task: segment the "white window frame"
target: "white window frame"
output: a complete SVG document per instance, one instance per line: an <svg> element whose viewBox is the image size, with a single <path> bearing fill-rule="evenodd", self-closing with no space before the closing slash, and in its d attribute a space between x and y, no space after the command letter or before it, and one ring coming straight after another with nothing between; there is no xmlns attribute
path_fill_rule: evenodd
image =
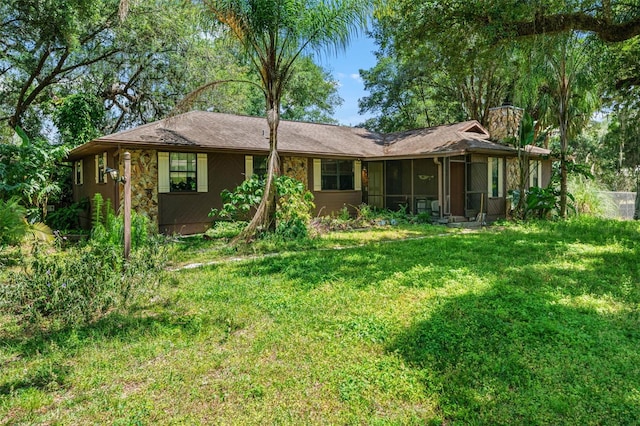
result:
<svg viewBox="0 0 640 426"><path fill-rule="evenodd" d="M106 171L107 165L107 152L103 152L102 154L95 154L95 180L97 184L105 184L107 181L107 175ZM100 160L102 160L102 165L100 165Z"/></svg>
<svg viewBox="0 0 640 426"><path fill-rule="evenodd" d="M208 157L206 153L196 153L196 191L179 192L171 191L170 180L170 152L158 152L158 192L161 193L186 194L193 193L203 193L208 192Z"/></svg>
<svg viewBox="0 0 640 426"><path fill-rule="evenodd" d="M354 189L344 190L340 190L338 189L329 191L362 191L362 165L361 160L353 160L354 185ZM323 191L322 184L322 159L315 158L313 161L314 191ZM338 160L341 161L346 161L344 160Z"/></svg>
<svg viewBox="0 0 640 426"><path fill-rule="evenodd" d="M504 195L504 159L499 157L488 157L488 184L487 189L489 198L502 198ZM494 163L497 163L497 194L494 195L493 188L494 181L493 179Z"/></svg>
<svg viewBox="0 0 640 426"><path fill-rule="evenodd" d="M83 185L84 181L83 170L83 161L81 158L80 160L76 160L74 163L74 183L77 185Z"/></svg>
<svg viewBox="0 0 640 426"><path fill-rule="evenodd" d="M542 161L538 160L530 160L529 165L529 187L541 187L542 169ZM534 181L534 180L534 176L537 178L537 186ZM534 175L534 170L537 173Z"/></svg>
<svg viewBox="0 0 640 426"><path fill-rule="evenodd" d="M245 158L245 180L250 180L253 176L255 173L255 161L254 156L250 155L246 155ZM264 158L266 157L268 160L268 156L258 156Z"/></svg>

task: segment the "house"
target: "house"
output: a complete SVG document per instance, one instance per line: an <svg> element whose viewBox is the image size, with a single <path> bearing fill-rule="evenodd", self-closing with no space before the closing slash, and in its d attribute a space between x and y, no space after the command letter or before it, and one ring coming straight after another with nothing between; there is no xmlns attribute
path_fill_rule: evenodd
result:
<svg viewBox="0 0 640 426"><path fill-rule="evenodd" d="M491 140L489 131L475 121L383 135L358 128L297 122L281 121L278 136L282 172L298 179L314 194L317 214L327 214L366 203L374 207L396 209L402 206L413 213L428 211L437 216L461 219L474 217L481 211L491 220L507 215L507 191L517 187L512 175L516 174L517 151L512 147ZM74 199L92 198L98 191L105 199L120 200L122 189L107 177L107 168L121 169L123 153L129 151L132 157L132 209L147 215L162 233L200 233L210 225L209 211L222 205L220 194L223 189L232 189L253 175L265 172L268 149L268 127L264 118L194 111L95 139L72 150L68 159L74 163ZM527 151L531 162L530 184L543 186L550 180L551 170L547 149L533 148ZM497 133L504 130L510 122L509 116L522 110L495 108L494 121Z"/></svg>

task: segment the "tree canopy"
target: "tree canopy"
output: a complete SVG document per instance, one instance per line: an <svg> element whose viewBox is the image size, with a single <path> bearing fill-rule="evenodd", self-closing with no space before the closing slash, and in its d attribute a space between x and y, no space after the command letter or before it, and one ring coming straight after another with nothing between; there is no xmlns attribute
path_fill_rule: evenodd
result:
<svg viewBox="0 0 640 426"><path fill-rule="evenodd" d="M51 122L57 108L69 105L68 96L79 107L77 95L81 94L87 108L92 104L102 104L105 112L99 123L99 133L111 133L165 117L174 110L176 103L187 94L208 81L223 79L258 79L240 48L223 41L218 28L213 28L204 20L199 5L188 2L130 2L125 20L119 18L117 0L82 2L53 1L35 3L23 0L11 0L0 4L0 126L21 127L33 138L44 131L42 126ZM332 109L341 102L335 84L326 71L312 62L307 62L296 81L294 93L286 97L287 118L331 122ZM264 97L259 90L241 85L219 86L192 106L212 111L259 115L263 108L255 109ZM89 140L81 137L75 144ZM306 96L295 96L305 91Z"/></svg>
<svg viewBox="0 0 640 426"><path fill-rule="evenodd" d="M400 0L398 3L400 14L411 29L413 35L432 33L448 29L452 25L482 32L495 39L510 39L517 37L546 34L551 35L572 30L593 33L606 42L617 42L627 40L640 34L640 2L636 0L610 0L604 1L596 0L574 1L552 0L524 1L516 0L460 1L426 1L417 3L407 0ZM383 7L383 11L390 9Z"/></svg>

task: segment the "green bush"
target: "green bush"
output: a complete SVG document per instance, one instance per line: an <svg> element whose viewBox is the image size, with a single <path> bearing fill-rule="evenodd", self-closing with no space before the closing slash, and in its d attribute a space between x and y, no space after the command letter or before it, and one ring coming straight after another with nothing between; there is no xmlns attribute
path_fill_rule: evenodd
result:
<svg viewBox="0 0 640 426"><path fill-rule="evenodd" d="M418 214L414 216L413 220L415 223L422 224L426 224L431 223L431 213L427 211L419 213Z"/></svg>
<svg viewBox="0 0 640 426"><path fill-rule="evenodd" d="M158 281L166 261L166 253L160 237L150 235L146 218L133 214L132 219L132 248L129 259L125 261L123 257L123 221L121 217L116 217L109 203L104 203L98 193L94 200L94 225L91 238L86 244L80 244L64 251L57 251L35 244L32 255L23 260L22 269L8 273L6 283L0 287L0 310L18 317L23 324L34 326L50 322L62 325L79 325L98 319L112 310L125 307L139 295Z"/></svg>
<svg viewBox="0 0 640 426"><path fill-rule="evenodd" d="M576 215L587 215L601 217L615 217L617 213L617 207L614 201L607 195L602 192L607 190L604 186L600 185L592 179L581 175L576 176L571 176L568 182L569 191L574 195Z"/></svg>
<svg viewBox="0 0 640 426"><path fill-rule="evenodd" d="M87 210L89 206L89 200L86 198L79 202L75 202L68 206L61 207L48 214L45 221L50 228L63 231L76 230L80 228L80 213Z"/></svg>
<svg viewBox="0 0 640 426"><path fill-rule="evenodd" d="M124 263L121 248L104 242L89 244L53 254L43 250L37 244L32 257L24 263L22 271L9 273L5 284L0 287L0 310L19 317L23 324L35 326L47 321L51 321L64 325L79 325L98 319L111 310L122 307L134 299L136 295L156 282L164 263L163 249L159 242L148 244L143 248L132 252L128 262Z"/></svg>
<svg viewBox="0 0 640 426"><path fill-rule="evenodd" d="M224 206L220 209L212 209L208 216L210 217L233 221L247 219L249 211L258 205L264 192L264 180L255 175L250 179L246 180L232 191L225 189L221 192L221 196Z"/></svg>
<svg viewBox="0 0 640 426"><path fill-rule="evenodd" d="M560 189L551 186L545 188L533 187L528 190L526 198L525 213L525 218L536 218L547 219L553 216L557 216L560 209ZM567 196L568 203L567 208L567 212L575 212L575 197L568 191Z"/></svg>
<svg viewBox="0 0 640 426"><path fill-rule="evenodd" d="M58 198L63 193L58 176L58 164L67 156L68 150L65 146L52 146L47 140L40 138L30 139L22 129L18 127L16 131L22 142L15 144L0 143L0 198L5 200L14 197L18 197L27 210L26 215L30 222L42 221L46 213L46 207L50 201Z"/></svg>
<svg viewBox="0 0 640 426"><path fill-rule="evenodd" d="M17 245L21 243L25 237L30 237L37 241L53 242L53 234L51 230L48 226L41 222L29 223L26 219L27 209L23 207L17 197L13 197L7 201L0 200L0 247L4 245Z"/></svg>
<svg viewBox="0 0 640 426"><path fill-rule="evenodd" d="M25 237L27 230L27 224L24 219L27 210L19 204L19 199L15 197L6 201L0 200L0 246L5 245L17 245Z"/></svg>
<svg viewBox="0 0 640 426"><path fill-rule="evenodd" d="M308 234L308 229L311 218L311 211L314 207L312 194L305 188L303 183L289 176L277 176L274 182L276 188L278 200L276 210L276 233L285 238L305 238ZM222 209L212 209L209 216L215 218L234 221L247 219L250 212L258 206L264 193L265 181L260 177L255 175L250 179L245 181L233 191L223 190L221 194L223 205Z"/></svg>
<svg viewBox="0 0 640 426"><path fill-rule="evenodd" d="M275 180L278 196L278 202L276 212L277 234L290 239L304 238L308 236L308 231L311 218L311 211L315 206L313 203L313 196L311 192L307 191L303 183L293 178L286 176L280 176Z"/></svg>
<svg viewBox="0 0 640 426"><path fill-rule="evenodd" d="M112 206L110 200L104 201L100 193L96 193L94 197L94 208L93 212L91 237L92 241L119 246L124 245L124 222L122 216L116 216ZM131 248L134 249L141 247L148 243L151 236L148 218L133 211L131 213Z"/></svg>

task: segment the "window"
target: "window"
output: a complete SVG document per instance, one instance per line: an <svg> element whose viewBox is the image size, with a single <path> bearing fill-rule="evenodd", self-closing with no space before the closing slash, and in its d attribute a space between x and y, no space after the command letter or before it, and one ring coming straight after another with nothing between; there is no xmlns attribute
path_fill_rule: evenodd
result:
<svg viewBox="0 0 640 426"><path fill-rule="evenodd" d="M76 160L74 164L74 181L76 185L82 185L83 183L83 160Z"/></svg>
<svg viewBox="0 0 640 426"><path fill-rule="evenodd" d="M313 169L314 191L329 190L361 190L362 184L362 175L361 177L362 166L360 160L344 160L322 159L313 159Z"/></svg>
<svg viewBox="0 0 640 426"><path fill-rule="evenodd" d="M503 197L503 161L501 158L489 157L488 160L488 191L489 197Z"/></svg>
<svg viewBox="0 0 640 426"><path fill-rule="evenodd" d="M158 152L158 193L181 192L208 192L208 157L206 153L194 153Z"/></svg>
<svg viewBox="0 0 640 426"><path fill-rule="evenodd" d="M102 152L104 153L95 155L96 183L106 183L106 179L107 157L107 152Z"/></svg>
<svg viewBox="0 0 640 426"><path fill-rule="evenodd" d="M267 162L268 157L266 156L254 156L253 165L253 174L261 177L265 177L267 174L268 163Z"/></svg>
<svg viewBox="0 0 640 426"><path fill-rule="evenodd" d="M354 169L352 160L334 160L322 159L321 178L321 182L322 190L354 190Z"/></svg>
<svg viewBox="0 0 640 426"><path fill-rule="evenodd" d="M195 192L197 189L197 157L195 153L170 153L169 158L169 176L170 192Z"/></svg>
<svg viewBox="0 0 640 426"><path fill-rule="evenodd" d="M542 166L542 162L535 160L534 161L530 161L529 166L529 187L539 187L541 186Z"/></svg>
<svg viewBox="0 0 640 426"><path fill-rule="evenodd" d="M254 175L261 177L265 177L267 174L267 169L268 165L267 162L268 156L245 156L245 177L247 181Z"/></svg>

